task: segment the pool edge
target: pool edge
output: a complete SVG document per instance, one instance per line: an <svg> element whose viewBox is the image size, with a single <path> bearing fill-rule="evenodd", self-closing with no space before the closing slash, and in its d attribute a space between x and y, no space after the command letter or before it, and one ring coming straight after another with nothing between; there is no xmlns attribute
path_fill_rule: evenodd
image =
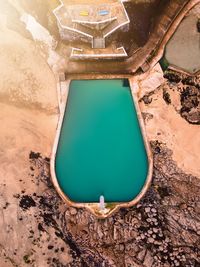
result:
<svg viewBox="0 0 200 267"><path fill-rule="evenodd" d="M141 131L146 151L148 160L148 172L145 183L142 189L138 195L134 199L129 202L119 203L109 203L105 210L102 212L100 212L99 203L79 203L71 201L65 194L60 187L56 176L55 167L55 161L59 139L65 112L65 110L67 103L70 81L68 79L66 91L64 95L64 99L62 103L60 103L60 112L56 132L55 138L51 155L50 164L50 172L52 181L55 188L58 193L63 200L70 206L78 208L85 208L97 217L101 219L107 218L117 211L121 208L127 208L136 205L145 194L147 191L151 183L153 170L153 158L149 143L147 138L146 131L143 118L141 112L138 102L138 98L131 85L131 81L129 80L130 84L130 88L133 101L136 111Z"/></svg>

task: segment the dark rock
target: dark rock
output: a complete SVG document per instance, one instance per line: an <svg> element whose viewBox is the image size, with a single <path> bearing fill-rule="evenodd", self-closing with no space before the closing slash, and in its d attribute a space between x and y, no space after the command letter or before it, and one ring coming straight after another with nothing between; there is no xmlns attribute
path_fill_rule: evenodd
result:
<svg viewBox="0 0 200 267"><path fill-rule="evenodd" d="M189 123L193 124L200 125L200 110L198 111L193 111L193 110L188 112L188 113L182 111L184 110L181 110L182 112L182 117L186 119Z"/></svg>
<svg viewBox="0 0 200 267"><path fill-rule="evenodd" d="M182 81L183 85L186 85L195 86L194 78L189 76L190 77L183 78Z"/></svg>
<svg viewBox="0 0 200 267"><path fill-rule="evenodd" d="M197 24L197 29L200 34L200 19L198 19Z"/></svg>
<svg viewBox="0 0 200 267"><path fill-rule="evenodd" d="M152 97L151 99L149 95L145 95L142 99L145 104L150 104L152 101Z"/></svg>
<svg viewBox="0 0 200 267"><path fill-rule="evenodd" d="M54 218L53 217L53 213L44 213L40 215L43 217L44 223L48 226L57 227L57 224Z"/></svg>
<svg viewBox="0 0 200 267"><path fill-rule="evenodd" d="M172 72L167 72L164 74L164 78L166 78L169 82L178 83L181 81L181 77L179 75Z"/></svg>
<svg viewBox="0 0 200 267"><path fill-rule="evenodd" d="M171 100L170 95L166 90L163 90L163 97L164 101L168 104L171 104Z"/></svg>
<svg viewBox="0 0 200 267"><path fill-rule="evenodd" d="M31 151L29 155L29 159L37 159L41 157L40 153L38 153Z"/></svg>
<svg viewBox="0 0 200 267"><path fill-rule="evenodd" d="M161 197L162 198L170 196L170 192L169 188L165 186L161 187L159 186L157 189L157 190Z"/></svg>
<svg viewBox="0 0 200 267"><path fill-rule="evenodd" d="M45 156L45 161L50 162L50 158L46 157Z"/></svg>
<svg viewBox="0 0 200 267"><path fill-rule="evenodd" d="M153 114L149 113L146 113L142 112L142 115L145 122L147 122L152 119L153 119Z"/></svg>
<svg viewBox="0 0 200 267"><path fill-rule="evenodd" d="M188 86L182 90L180 97L181 104L182 106L180 112L182 117L186 119L189 123L194 124L200 124L200 91L194 86Z"/></svg>
<svg viewBox="0 0 200 267"><path fill-rule="evenodd" d="M23 210L27 210L32 207L36 207L36 203L31 196L27 195L23 195L25 196L22 196L21 201L20 199L19 205Z"/></svg>
<svg viewBox="0 0 200 267"><path fill-rule="evenodd" d="M38 225L38 230L44 232L45 230L40 222Z"/></svg>

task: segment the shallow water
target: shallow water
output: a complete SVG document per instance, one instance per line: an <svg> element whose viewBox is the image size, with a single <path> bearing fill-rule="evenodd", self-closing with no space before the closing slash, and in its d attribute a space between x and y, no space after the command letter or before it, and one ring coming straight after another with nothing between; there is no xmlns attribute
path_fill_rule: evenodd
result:
<svg viewBox="0 0 200 267"><path fill-rule="evenodd" d="M123 80L89 80L85 81L71 81L67 104L56 157L56 175L61 188L66 195L72 200L76 202L98 202L100 195L104 195L106 202L124 202L129 201L136 197L141 190L147 178L148 166L147 156L136 113L129 87L123 87Z"/></svg>

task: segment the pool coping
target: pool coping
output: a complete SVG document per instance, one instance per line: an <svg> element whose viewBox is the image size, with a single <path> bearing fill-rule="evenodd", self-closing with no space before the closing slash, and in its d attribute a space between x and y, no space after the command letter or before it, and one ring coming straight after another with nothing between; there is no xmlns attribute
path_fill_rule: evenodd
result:
<svg viewBox="0 0 200 267"><path fill-rule="evenodd" d="M80 203L71 201L67 196L62 190L59 185L56 175L55 168L55 161L59 140L60 134L65 113L65 109L67 104L69 89L69 87L71 80L66 81L66 91L63 98L63 102L60 105L60 113L58 123L57 125L55 138L51 155L50 164L50 168L51 178L54 186L56 190L65 203L76 208L85 208L98 218L103 219L108 217L112 215L121 208L127 208L136 205L141 199L145 194L150 186L152 178L153 168L153 158L149 143L147 138L146 131L142 114L139 107L137 93L133 89L131 85L131 80L129 79L131 93L133 101L136 111L143 138L146 151L147 155L149 168L148 167L148 172L144 186L140 192L132 201L128 202L121 202L105 203L106 207L104 211L100 211L99 207L99 203ZM78 80L77 78L73 80Z"/></svg>

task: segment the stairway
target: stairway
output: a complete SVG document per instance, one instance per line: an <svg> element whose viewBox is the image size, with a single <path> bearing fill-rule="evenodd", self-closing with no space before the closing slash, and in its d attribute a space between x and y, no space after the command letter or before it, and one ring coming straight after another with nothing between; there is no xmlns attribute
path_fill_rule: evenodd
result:
<svg viewBox="0 0 200 267"><path fill-rule="evenodd" d="M105 38L101 37L94 37L92 43L92 48L95 49L105 49Z"/></svg>

